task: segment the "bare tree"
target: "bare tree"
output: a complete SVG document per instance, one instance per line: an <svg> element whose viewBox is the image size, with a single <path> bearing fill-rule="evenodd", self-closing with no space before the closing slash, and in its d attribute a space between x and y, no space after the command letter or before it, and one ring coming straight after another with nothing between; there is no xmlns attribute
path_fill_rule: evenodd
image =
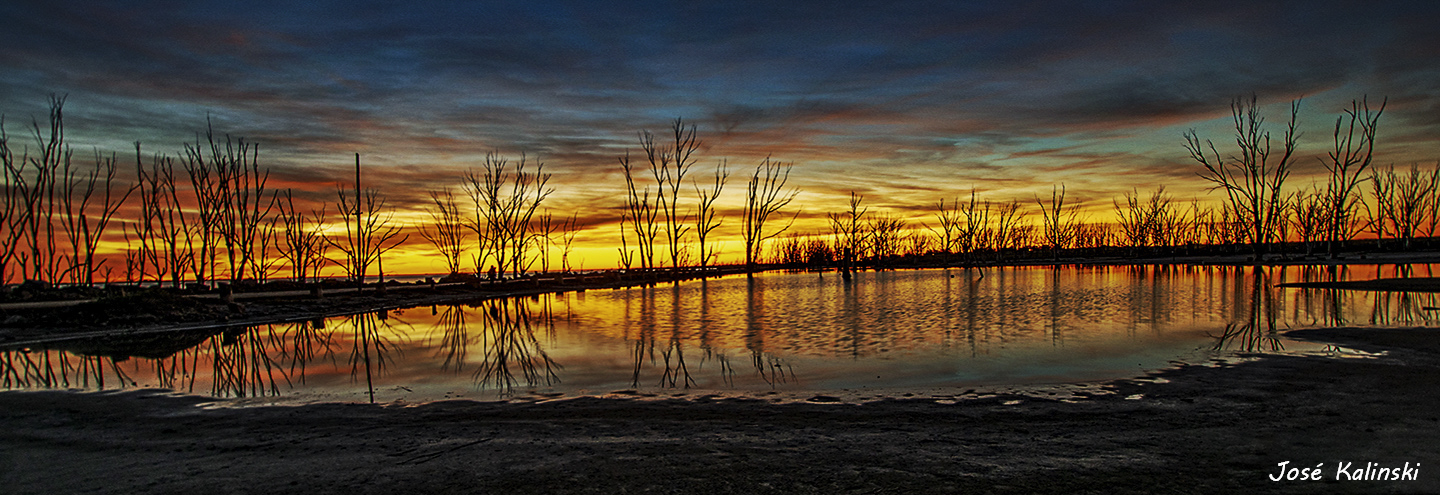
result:
<svg viewBox="0 0 1440 495"><path fill-rule="evenodd" d="M198 223L195 227L199 245L195 252L195 260L192 264L196 283L203 284L218 279L216 263L220 239L220 211L226 207L221 202L221 187L209 159L202 150L197 133L195 145L186 144L182 164L188 174L196 203L196 219ZM207 134L212 140L214 134Z"/></svg>
<svg viewBox="0 0 1440 495"><path fill-rule="evenodd" d="M989 224L991 209L990 201L981 201L977 202L976 191L972 188L969 201L963 205L961 212L964 218L964 222L960 238L959 247L965 255L967 262L973 262L974 252L987 244L987 233L990 229Z"/></svg>
<svg viewBox="0 0 1440 495"><path fill-rule="evenodd" d="M1122 234L1127 246L1137 249L1147 246L1150 238L1149 233L1150 225L1154 220L1147 208L1145 208L1137 189L1133 193L1128 192L1123 195L1126 204L1122 205L1119 201L1113 201Z"/></svg>
<svg viewBox="0 0 1440 495"><path fill-rule="evenodd" d="M49 124L49 135L42 133L38 120L32 120L32 132L36 145L38 156L31 156L27 151L21 158L22 165L15 169L10 186L18 189L21 199L20 206L24 213L21 219L22 236L26 246L19 254L22 271L22 279L36 279L49 282L58 282L60 274L59 268L63 254L58 251L56 243L56 215L59 210L57 194L63 192L57 187L59 170L68 165L73 154L65 140L63 121L63 111L64 97L52 95L50 99ZM25 168L32 170L33 177L25 177Z"/></svg>
<svg viewBox="0 0 1440 495"><path fill-rule="evenodd" d="M1076 233L1075 229L1078 212L1077 205L1065 206L1065 189L1062 185L1057 188L1052 187L1052 196L1048 206L1037 197L1036 202L1040 206L1043 217L1043 229L1042 234L1045 242L1050 246L1053 256L1058 259L1059 251L1069 247L1073 243Z"/></svg>
<svg viewBox="0 0 1440 495"><path fill-rule="evenodd" d="M723 160L716 166L713 182L708 188L702 190L698 182L694 185L699 199L697 221L695 230L698 240L698 250L699 266L704 269L716 256L716 250L713 244L707 248L706 242L709 235L713 230L721 225L722 220L716 217L717 210L714 203L720 194L729 177L728 163Z"/></svg>
<svg viewBox="0 0 1440 495"><path fill-rule="evenodd" d="M153 157L148 171L143 164L141 144L136 142L136 163L140 204L140 217L133 227L139 243L139 255L142 262L148 262L154 269L157 282L168 272L173 287L179 288L186 272L193 263L193 240L191 222L187 219L175 185L174 161L171 157L157 154Z"/></svg>
<svg viewBox="0 0 1440 495"><path fill-rule="evenodd" d="M959 210L960 202L957 198L948 209L945 205L945 201L942 197L937 206L936 218L939 229L936 233L941 251L946 257L960 249L960 247L964 224Z"/></svg>
<svg viewBox="0 0 1440 495"><path fill-rule="evenodd" d="M548 211L541 215L534 230L536 234L532 239L539 253L538 258L541 264L541 273L549 273L549 248L554 244L553 239L554 234L559 230L560 224L554 223L552 213Z"/></svg>
<svg viewBox="0 0 1440 495"><path fill-rule="evenodd" d="M747 192L742 231L746 249L746 260L747 272L753 272L761 253L761 246L765 240L778 236L790 227L798 213L783 227L771 233L766 232L765 226L771 215L788 205L799 193L798 189L786 190L785 188L793 163L782 163L772 160L767 156L757 168L747 184Z"/></svg>
<svg viewBox="0 0 1440 495"><path fill-rule="evenodd" d="M1375 237L1376 246L1380 248L1385 237L1395 233L1393 229L1394 203L1395 197L1394 192L1395 184L1392 176L1386 176L1372 169L1370 179L1372 193L1370 202L1362 199L1361 203L1364 207L1366 218L1364 228L1370 231Z"/></svg>
<svg viewBox="0 0 1440 495"><path fill-rule="evenodd" d="M5 182L3 194L0 198L0 230L0 258L0 284L8 283L10 279L10 264L16 257L16 252L24 232L25 217L28 213L24 203L23 188L19 186L23 180L22 170L26 160L22 157L18 162L9 146L9 138L4 128L3 116L0 116L0 165L3 165L3 175ZM21 261L22 269L25 262Z"/></svg>
<svg viewBox="0 0 1440 495"><path fill-rule="evenodd" d="M51 95L47 131L43 131L38 120L32 119L32 132L37 151L33 156L28 148L17 161L10 146L0 118L0 152L5 166L4 233L0 241L6 252L0 257L0 277L9 278L4 272L14 260L20 267L20 278L49 282L93 285L94 277L103 262L97 263L94 255L113 217L134 189L116 190L115 178L117 167L114 155L105 158L97 149L94 168L86 173L73 164L73 151L66 140L63 112L65 97ZM62 230L68 245L58 244Z"/></svg>
<svg viewBox="0 0 1440 495"><path fill-rule="evenodd" d="M212 126L207 126L204 146L200 143L198 135L195 144L186 144L183 162L196 196L200 248L197 254L201 261L195 264L197 282L218 279L216 259L223 244L231 282L238 282L248 275L260 279L266 270L263 251L268 250L275 234L271 215L279 196L266 190L269 171L260 167L258 160L258 145L226 135L223 140L217 139Z"/></svg>
<svg viewBox="0 0 1440 495"><path fill-rule="evenodd" d="M672 268L680 268L680 253L682 242L689 230L689 226L685 224L685 220L678 210L678 206L683 179L695 162L695 154L701 144L696 137L696 129L693 124L687 128L681 119L677 118L672 125L673 142L669 146L663 147L657 145L652 134L647 131L642 131L640 142L650 166L651 173L657 183L656 207L664 213L666 224L666 239L670 253Z"/></svg>
<svg viewBox="0 0 1440 495"><path fill-rule="evenodd" d="M633 176L629 152L619 159L626 179L627 190L625 210L626 214L622 216L622 244L624 240L624 219L628 218L635 237L638 251L638 260L642 269L651 269L655 267L654 260L654 241L658 234L656 219L659 209L650 203L650 190L648 185L642 188L637 188ZM630 263L626 261L625 266L629 269Z"/></svg>
<svg viewBox="0 0 1440 495"><path fill-rule="evenodd" d="M625 233L625 226L628 216L628 210L622 210L622 215L620 220L621 230L621 246L618 248L620 268L627 271L631 269L635 254L634 251L629 249L628 244L627 237Z"/></svg>
<svg viewBox="0 0 1440 495"><path fill-rule="evenodd" d="M530 171L531 163L524 154L511 166L509 160L496 153L489 153L478 174L473 170L466 172L464 187L476 206L477 214L471 227L481 239L481 254L477 256L477 272L487 256L495 261L499 273L511 272L516 276L522 276L536 259L531 254L531 247L535 244L537 233L531 221L538 208L554 189L546 187L551 175L544 173L544 164L537 160L533 162L535 169Z"/></svg>
<svg viewBox="0 0 1440 495"><path fill-rule="evenodd" d="M1337 118L1333 135L1333 147L1326 160L1322 161L1330 175L1326 193L1326 211L1329 215L1326 227L1329 254L1332 258L1338 255L1339 244L1354 236L1354 217L1359 198L1356 188L1364 173L1372 163L1378 121L1389 99L1383 100L1378 110L1371 112L1367 98L1360 101L1352 101L1351 109L1344 111L1345 115Z"/></svg>
<svg viewBox="0 0 1440 495"><path fill-rule="evenodd" d="M304 283L308 276L317 283L329 243L324 242L323 229L326 214L324 208L311 211L309 217L294 206L292 192L287 188L283 193L284 199L278 202L280 219L283 227L283 242L279 247L280 256L289 262L292 272L292 278L297 282Z"/></svg>
<svg viewBox="0 0 1440 495"><path fill-rule="evenodd" d="M867 227L866 239L870 255L876 265L887 265L887 259L900 255L902 251L903 234L907 227L904 221L887 213L882 213L873 216Z"/></svg>
<svg viewBox="0 0 1440 495"><path fill-rule="evenodd" d="M570 257L575 239L579 232L577 217L578 213L572 213L571 217L562 225L562 243L561 266L562 271L567 273L572 271L572 266L570 262Z"/></svg>
<svg viewBox="0 0 1440 495"><path fill-rule="evenodd" d="M377 189L362 189L360 156L357 152L353 197L344 189L337 190L337 208L344 220L345 237L338 239L327 236L324 240L345 255L343 259L333 261L342 266L351 280L362 286L372 265L381 265L383 254L404 242L409 235L395 239L400 233L400 227L389 225L394 213L385 209L385 201ZM383 266L379 271L383 288Z"/></svg>
<svg viewBox="0 0 1440 495"><path fill-rule="evenodd" d="M428 210L432 220L431 228L427 229L422 226L419 230L421 235L433 245L445 261L448 273L453 275L459 273L463 254L467 245L466 225L462 214L452 192L447 189L442 191L429 191L433 207Z"/></svg>
<svg viewBox="0 0 1440 495"><path fill-rule="evenodd" d="M1438 230L1440 230L1440 162L1437 162L1434 168L1429 171L1425 176L1428 178L1432 195L1425 210L1427 222L1426 235L1433 242Z"/></svg>
<svg viewBox="0 0 1440 495"><path fill-rule="evenodd" d="M1298 137L1296 126L1300 100L1292 101L1290 116L1283 140L1283 154L1277 161L1271 162L1270 133L1262 128L1264 120L1260 115L1256 97L1252 95L1248 102L1238 97L1231 104L1233 122L1239 151L1227 159L1222 157L1211 141L1206 140L1204 146L1193 129L1185 133L1186 148L1192 158L1201 164L1207 170L1201 176L1214 184L1214 188L1224 190L1229 205L1247 228L1247 235L1257 258L1275 238L1283 212L1285 197L1281 191L1284 182L1288 176Z"/></svg>
<svg viewBox="0 0 1440 495"><path fill-rule="evenodd" d="M1375 183L1384 185L1375 187L1377 194L1387 194L1385 198L1376 197L1376 204L1384 211L1379 217L1379 221L1388 222L1388 227L1379 231L1388 231L1401 240L1403 249L1410 249L1413 241L1425 220L1434 191L1434 181L1413 165L1405 175L1395 173L1392 165L1383 171L1375 170L1371 180Z"/></svg>
<svg viewBox="0 0 1440 495"><path fill-rule="evenodd" d="M854 268L863 246L863 237L862 228L864 224L864 217L869 207L861 208L863 197L851 191L847 210L843 213L831 213L827 215L830 221L832 232L835 237L837 256L839 260L843 279L848 281Z"/></svg>
<svg viewBox="0 0 1440 495"><path fill-rule="evenodd" d="M1295 232L1305 251L1306 257L1314 253L1315 244L1323 239L1326 230L1329 213L1326 209L1328 204L1327 198L1322 191L1312 185L1312 187L1295 193L1295 197L1292 201L1296 213L1293 219Z"/></svg>
<svg viewBox="0 0 1440 495"><path fill-rule="evenodd" d="M94 169L85 175L65 164L63 175L64 228L71 245L69 269L72 283L90 286L94 285L94 276L99 270L95 256L100 241L114 215L136 187L124 188L123 194L114 187L117 167L115 156L103 157L97 149Z"/></svg>
<svg viewBox="0 0 1440 495"><path fill-rule="evenodd" d="M1137 250L1148 247L1169 247L1178 244L1177 237L1188 222L1184 215L1172 209L1172 198L1165 194L1163 185L1155 190L1147 200L1142 199L1138 191L1124 194L1125 204L1114 201L1121 234L1126 245Z"/></svg>
<svg viewBox="0 0 1440 495"><path fill-rule="evenodd" d="M997 262L1002 260L1004 249L1017 249L1028 241L1029 231L1022 231L1024 227L1020 223L1020 215L1021 205L1018 200L1013 200L1009 203L1002 203L997 209L995 216L997 220L995 229L993 242Z"/></svg>

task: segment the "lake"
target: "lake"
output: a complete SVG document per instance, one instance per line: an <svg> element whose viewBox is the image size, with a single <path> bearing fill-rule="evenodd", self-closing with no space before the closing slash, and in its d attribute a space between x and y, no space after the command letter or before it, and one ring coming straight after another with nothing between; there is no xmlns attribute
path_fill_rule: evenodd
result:
<svg viewBox="0 0 1440 495"><path fill-rule="evenodd" d="M1274 288L1280 282L1434 276L1436 265L1246 267L1139 265L1035 267L860 272L847 284L835 273L766 273L615 290L597 290L404 309L316 321L232 329L58 341L22 348L0 346L0 387L11 389L67 388L89 390L160 388L198 395L255 398L259 402L370 401L571 397L617 393L644 396L713 393L733 395L899 394L955 395L976 387L1007 387L1131 378L1180 363L1213 364L1252 352L1337 353L1344 349L1284 339L1278 332L1293 328L1324 326L1420 326L1433 324L1436 294Z"/></svg>

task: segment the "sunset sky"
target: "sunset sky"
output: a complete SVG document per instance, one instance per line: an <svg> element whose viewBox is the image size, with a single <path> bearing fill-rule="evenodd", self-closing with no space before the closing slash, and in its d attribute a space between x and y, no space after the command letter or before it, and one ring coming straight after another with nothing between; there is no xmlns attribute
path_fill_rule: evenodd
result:
<svg viewBox="0 0 1440 495"><path fill-rule="evenodd" d="M655 3L460 2L409 4L342 2L9 2L0 3L0 109L11 137L23 136L32 118L43 118L49 93L66 94L67 134L81 157L94 148L127 152L138 139L149 151L175 154L212 120L217 131L261 143L260 162L273 170L272 187L295 187L298 197L329 202L357 152L363 155L371 185L379 186L404 222L422 222L426 190L459 186L461 174L491 151L541 158L553 175L554 195L545 203L560 217L579 211L585 268L612 268L623 185L616 157L637 149L637 131L663 132L677 116L696 124L705 148L692 176L703 181L723 158L734 172L721 203L738 210L747 174L767 155L792 163L800 233L825 231L824 214L840 210L852 190L873 207L932 224L934 202L978 189L983 199L1033 201L1059 183L1103 219L1122 192L1164 185L1178 197L1214 200L1182 146L1188 128L1230 150L1229 103L1234 97L1256 93L1278 138L1289 100L1301 97L1301 158L1291 184L1306 185L1319 171L1335 119L1352 99L1390 100L1380 125L1380 164L1435 166L1440 147L1440 3L1428 2L1016 2L773 2ZM718 232L729 241L722 262L739 255L739 221L731 219ZM444 270L438 260L410 256L400 270L432 273ZM414 235L408 254L425 253L427 247Z"/></svg>

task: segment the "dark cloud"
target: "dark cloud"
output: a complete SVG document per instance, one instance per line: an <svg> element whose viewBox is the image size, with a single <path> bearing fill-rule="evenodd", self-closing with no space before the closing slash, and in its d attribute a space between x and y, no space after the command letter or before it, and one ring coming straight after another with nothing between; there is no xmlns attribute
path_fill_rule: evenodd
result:
<svg viewBox="0 0 1440 495"><path fill-rule="evenodd" d="M969 185L1011 192L1058 177L1098 174L1140 182L1147 173L1181 181L1179 174L1154 164L1184 162L1175 130L1226 117L1230 98L1255 92L1266 103L1319 94L1326 103L1368 94L1392 96L1388 129L1412 156L1434 141L1440 128L1440 37L1433 28L1440 16L1431 4L1328 2L1083 3L1025 2L926 2L642 4L440 2L413 5L373 2L316 2L258 5L247 2L18 2L1 4L0 107L10 124L29 119L49 92L70 93L76 133L105 145L142 140L172 154L210 119L226 132L261 142L286 183L327 182L355 151L390 171L376 173L415 195L493 152L539 155L557 171L557 181L580 183L617 179L615 157L636 146L636 131L665 129L676 116L695 120L706 143L705 167L726 156L739 171L767 155L797 163L795 181L827 197L859 190L905 198L904 205ZM565 201L602 201L611 189L593 186L572 191Z"/></svg>

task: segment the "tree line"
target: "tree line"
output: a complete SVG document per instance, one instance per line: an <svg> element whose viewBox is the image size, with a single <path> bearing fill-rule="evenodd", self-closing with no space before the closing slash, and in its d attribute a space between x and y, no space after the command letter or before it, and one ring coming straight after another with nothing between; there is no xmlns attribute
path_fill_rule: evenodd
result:
<svg viewBox="0 0 1440 495"><path fill-rule="evenodd" d="M1134 190L1112 201L1113 221L1093 221L1082 215L1083 204L1058 183L1045 198L999 200L983 198L980 190L935 202L932 224L873 210L853 191L844 210L826 212L829 231L788 235L801 211L790 206L801 191L788 183L794 164L768 157L745 169L744 202L733 220L722 213L718 201L734 173L729 159L718 159L708 171L699 172L704 146L695 126L677 118L663 135L641 130L637 137L639 152L616 157L625 182L620 206L618 268L626 270L706 269L718 263L721 227L738 231L745 266L751 270L768 263L852 270L922 256L947 264L1003 262L1017 252L1043 253L1054 259L1071 250L1118 250L1131 256L1170 254L1206 246L1266 256L1288 241L1309 256L1321 252L1333 257L1362 235L1406 250L1433 236L1440 221L1440 167L1399 169L1374 164L1377 127L1387 104L1356 100L1336 118L1322 180L1297 188L1285 185L1297 160L1299 101L1294 101L1275 147L1255 97L1234 99L1231 106L1235 151L1224 151L1192 130L1184 134L1184 146L1204 179L1223 195L1217 205L1176 199L1162 187L1149 191ZM0 200L0 274L5 284L31 280L55 284L94 285L101 282L158 282L176 287L280 279L315 282L336 270L354 282L385 275L384 256L409 239L380 190L363 187L362 156L356 154L353 183L337 185L333 202L302 211L294 202L295 190L270 188L258 143L215 133L211 125L175 155L148 152L135 142L134 183L121 183L121 158L95 150L92 164L80 165L64 133L64 97L51 97L47 120L31 122L28 143L13 143L0 118L0 156L4 185ZM429 190L428 223L410 228L433 247L450 273L502 278L550 271L557 252L560 271L571 272L579 214L556 217L544 203L555 192L543 162L522 154L516 159L493 152L458 178L459 187ZM105 241L119 236L124 244L113 248Z"/></svg>

